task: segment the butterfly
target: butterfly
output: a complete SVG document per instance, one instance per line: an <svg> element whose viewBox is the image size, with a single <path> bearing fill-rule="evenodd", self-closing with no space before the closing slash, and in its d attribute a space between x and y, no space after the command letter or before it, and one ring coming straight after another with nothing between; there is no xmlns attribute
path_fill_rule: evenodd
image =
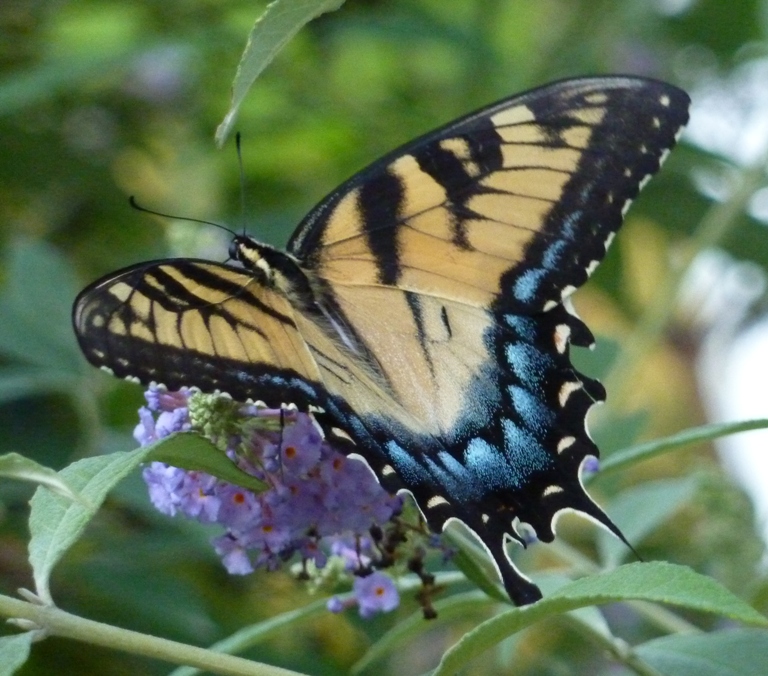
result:
<svg viewBox="0 0 768 676"><path fill-rule="evenodd" d="M293 233L284 252L240 234L232 239L229 264L186 258L141 263L110 274L85 288L74 301L73 326L87 360L131 381L227 392L236 400L259 399L274 407L289 402L313 411L328 435L364 459L388 491L410 491L430 527L438 533L455 518L473 530L493 559L510 599L519 606L542 598L538 587L514 566L505 548L511 539L524 544L524 523L544 542L553 541L555 517L564 510L580 511L623 539L620 530L586 493L579 476L583 461L599 452L585 429L589 407L605 398L604 387L571 366L570 345L591 346L594 337L572 310L569 298L601 262L632 200L665 159L688 118L689 96L671 85L645 78L609 76L560 81L498 102L451 123L389 153L342 184L308 214Z"/></svg>

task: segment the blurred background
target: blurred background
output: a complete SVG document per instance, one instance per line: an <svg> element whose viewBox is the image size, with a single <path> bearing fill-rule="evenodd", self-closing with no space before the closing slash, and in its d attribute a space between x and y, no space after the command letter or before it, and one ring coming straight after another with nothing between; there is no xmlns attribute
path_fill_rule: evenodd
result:
<svg viewBox="0 0 768 676"><path fill-rule="evenodd" d="M212 136L228 107L231 82L249 31L266 3L204 0L2 0L0 15L0 453L18 451L56 469L89 454L130 449L142 390L94 371L80 355L68 322L72 299L83 285L122 266L171 254L226 259L227 235L211 227L141 214L128 206L128 196L165 213L222 222L274 244L283 244L306 211L346 177L395 146L486 103L559 78L602 73L630 73L662 78L686 89L694 100L690 127L663 169L635 204L605 263L574 301L598 339L597 351L576 355L583 370L606 381L609 403L591 415L591 428L605 453L706 422L767 416L768 359L765 276L768 266L768 0L352 0L304 28L257 81L240 112L245 182L244 211L234 142L217 151ZM252 622L309 602L306 590L286 573L228 577L208 543L209 531L153 512L138 475L123 483L54 575L53 592L59 606L88 617L205 646ZM633 541L643 557L691 565L768 611L764 561L768 479L758 466L768 455L767 436L753 431L714 447L701 444L593 482L594 492L620 527L624 515L653 503L657 513ZM409 598L396 613L363 623L353 614L323 617L251 651L253 658L319 675L344 672L383 631L418 608ZM530 629L468 674L623 674L563 621ZM51 638L37 645L22 674L167 674L167 665ZM32 586L26 556L29 485L0 480L0 594ZM434 666L436 656L483 616L436 625L426 641L415 642L377 673L417 674ZM592 525L567 518L558 530L570 544L591 556L602 546ZM606 611L630 642L649 635L646 628L614 606ZM558 564L542 545L529 552L526 569Z"/></svg>

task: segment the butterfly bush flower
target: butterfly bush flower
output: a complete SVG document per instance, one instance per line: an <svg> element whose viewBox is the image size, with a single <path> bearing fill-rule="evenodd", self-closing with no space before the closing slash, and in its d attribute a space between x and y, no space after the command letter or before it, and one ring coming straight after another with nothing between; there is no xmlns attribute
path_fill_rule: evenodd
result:
<svg viewBox="0 0 768 676"><path fill-rule="evenodd" d="M379 612L389 612L399 605L399 596L392 579L379 572L375 572L365 577L356 577L354 583L355 596L359 605L360 615L365 618L370 617Z"/></svg>
<svg viewBox="0 0 768 676"><path fill-rule="evenodd" d="M393 580L374 569L375 562L381 559L369 534L372 528L381 528L402 510L402 499L386 492L363 462L342 455L327 443L309 415L292 411L275 411L218 399L219 403L236 415L190 417L190 409L197 411L195 396L190 391L168 392L152 386L146 393L147 406L141 408L134 438L144 446L175 432L199 429L226 452L239 468L266 483L269 489L257 494L202 472L183 470L155 461L142 472L152 502L159 511L172 516L179 514L199 521L221 525L225 532L213 540L214 548L230 574L249 574L259 567L274 571L297 552L305 564L311 561L318 570L326 565L329 554L341 563L344 569L356 575L351 602L343 603L333 598L328 607L333 610L356 604L362 617L393 610L400 602Z"/></svg>

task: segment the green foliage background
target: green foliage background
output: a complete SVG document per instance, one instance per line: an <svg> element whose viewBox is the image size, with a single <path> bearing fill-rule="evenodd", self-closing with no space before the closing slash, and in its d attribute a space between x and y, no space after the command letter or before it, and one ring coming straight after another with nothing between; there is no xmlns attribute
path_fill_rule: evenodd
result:
<svg viewBox="0 0 768 676"><path fill-rule="evenodd" d="M305 27L262 75L243 104L237 126L244 138L245 210L233 142L217 151L212 137L227 109L234 72L248 34L264 3L202 0L6 0L0 4L0 278L0 453L18 451L57 469L82 456L134 447L130 435L141 400L139 389L94 372L79 355L69 324L70 303L81 285L121 266L169 254L226 258L226 238L213 228L147 216L128 208L127 197L164 212L226 223L281 245L306 211L342 180L388 150L482 104L555 79L594 73L632 73L660 77L694 92L712 78L738 86L739 74L768 53L768 3L764 0L618 0L353 0ZM684 142L634 206L619 241L591 283L576 298L583 316L601 338L596 354L584 357L589 373L606 375L615 357L622 377L608 375L609 407L593 421L605 451L705 422L693 371L699 336L684 314L675 312L664 280L677 279L670 262L697 246L716 244L768 271L768 232L742 208L765 181L764 166L742 168ZM286 573L228 577L212 552L204 529L157 515L150 507L138 476L123 483L53 577L57 605L88 617L205 646L240 627L307 602L306 591ZM706 444L596 482L595 490L619 525L655 496L660 516L636 541L642 557L683 563L714 577L766 613L768 586L757 565L765 547L756 536L749 502L720 470ZM314 674L345 672L378 635L417 608L408 598L400 612L371 621L322 614L254 649L251 657ZM467 674L623 674L565 621L549 620L475 663ZM160 674L168 665L52 638L37 645L21 674ZM26 520L32 485L0 480L0 594L31 584L26 556ZM443 625L376 666L380 673L416 674L433 667L443 650L485 615L482 611ZM696 171L725 182L752 181L730 215L694 188ZM565 519L559 532L587 554L606 547L589 526ZM623 636L633 642L652 637L650 628L616 605L606 611ZM557 557L538 546L526 562L557 565ZM723 227L702 240L701 222L707 216Z"/></svg>

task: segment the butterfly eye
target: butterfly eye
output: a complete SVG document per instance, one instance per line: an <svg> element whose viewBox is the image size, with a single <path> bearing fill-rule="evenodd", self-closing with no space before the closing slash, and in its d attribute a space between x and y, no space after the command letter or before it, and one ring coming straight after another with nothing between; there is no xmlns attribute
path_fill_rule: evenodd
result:
<svg viewBox="0 0 768 676"><path fill-rule="evenodd" d="M234 260L240 261L241 257L240 247L239 242L239 238L235 238L231 240L229 245L228 252L229 259Z"/></svg>

